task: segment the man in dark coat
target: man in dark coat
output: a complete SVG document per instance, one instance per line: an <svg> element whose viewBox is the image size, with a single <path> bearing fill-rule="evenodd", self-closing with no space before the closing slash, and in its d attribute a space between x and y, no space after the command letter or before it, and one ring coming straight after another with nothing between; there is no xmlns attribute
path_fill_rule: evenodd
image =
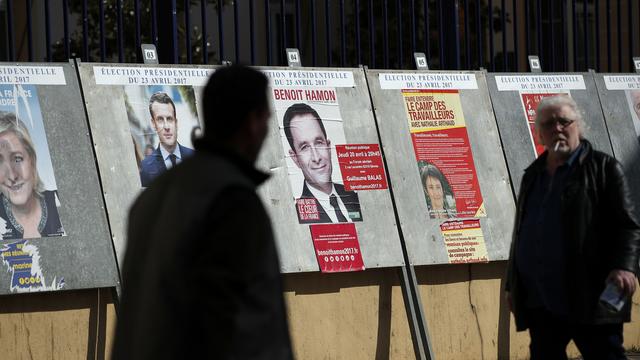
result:
<svg viewBox="0 0 640 360"><path fill-rule="evenodd" d="M640 240L640 230L622 167L614 158L593 149L588 141L583 138L583 119L575 102L568 95L544 98L539 105L535 124L540 140L547 150L525 171L520 189L513 240L507 275L507 299L515 316L517 331L529 329L531 339L530 348L532 359L566 359L566 345L573 339L585 359L624 359L622 323L630 321L631 295L635 292ZM627 302L621 310L613 310L599 300L608 283Z"/></svg>
<svg viewBox="0 0 640 360"><path fill-rule="evenodd" d="M204 91L205 136L195 142L196 154L160 176L140 196L131 208L129 223L127 248L123 269L123 291L113 351L113 359L291 359L292 355L277 255L270 220L254 189L268 177L253 167L267 132L270 113L267 97L268 81L264 75L252 69L235 65L217 70L212 76Z"/></svg>

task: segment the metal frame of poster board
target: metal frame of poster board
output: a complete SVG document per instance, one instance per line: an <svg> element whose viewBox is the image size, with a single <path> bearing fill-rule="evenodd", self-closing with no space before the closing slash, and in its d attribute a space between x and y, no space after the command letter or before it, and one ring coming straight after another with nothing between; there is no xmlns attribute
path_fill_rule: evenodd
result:
<svg viewBox="0 0 640 360"><path fill-rule="evenodd" d="M141 170L143 157L148 146L152 150L157 149L159 140L151 123L148 106L151 95L156 92L163 92L171 97L175 105L178 121L177 142L190 148L191 130L202 123L197 114L201 113L199 103L201 92L208 76L214 68L210 66L178 66L133 64L79 63L78 70L84 95L89 124L101 180L114 245L118 262L122 267L126 245L126 228L129 207L142 189Z"/></svg>
<svg viewBox="0 0 640 360"><path fill-rule="evenodd" d="M597 150L612 154L611 146L599 101L593 101L599 98L593 77L590 73L542 73L538 74L514 73L489 73L486 78L501 138L514 191L517 196L524 171L536 158L536 154L532 146L532 136L527 124L523 94L537 94L569 92L571 96L582 110L587 129L585 136ZM499 81L503 90L499 90L497 80ZM536 110L537 104L531 108ZM535 112L529 115L535 117Z"/></svg>
<svg viewBox="0 0 640 360"><path fill-rule="evenodd" d="M366 69L366 73L382 144L389 168L390 180L409 258L412 265L446 264L456 262L453 252L456 242L445 242L444 226L458 222L479 222L487 254L485 261L505 260L508 256L515 206L508 180L506 167L483 72L471 71L425 71L373 70ZM458 191L466 186L473 192L481 194L486 216L460 216L449 213L450 219L431 218L429 198L420 173L427 167L419 161L411 132L408 95L418 86L426 92L450 93L443 100L445 106L455 107L456 121L464 120L464 126L457 125L459 137L452 141L463 141L464 146L450 144L453 151L447 160L443 154L441 163L445 163L451 173L473 173L471 167L475 167L475 180L479 185L470 186L461 182L456 186ZM457 86L439 80L443 76L464 77L466 85ZM455 169L456 154L466 153L466 165L469 169ZM432 78L443 87L439 90L426 90L438 86L425 83L423 78ZM429 154L429 146L425 145L421 156L441 156ZM425 102L438 103L430 94L426 94ZM478 237L477 226L473 234L458 232L460 234ZM419 79L420 85L408 83L413 78ZM384 90L380 79L391 79L389 83L385 80ZM438 134L444 138L449 134Z"/></svg>
<svg viewBox="0 0 640 360"><path fill-rule="evenodd" d="M296 100L277 102L274 97L273 89L305 89L294 84L285 82L275 85L273 78L283 74L303 74L320 73L351 74L353 81L352 85L339 84L334 87L339 109L318 110L320 118L330 113L340 119L324 119L329 139L334 136L326 120L341 120L344 138L339 141L332 140L332 145L339 145L343 140L345 144L373 144L380 146L364 72L362 68L312 68L260 67L261 71L272 72L271 103L273 114L270 131L258 161L258 167L270 173L271 177L259 190L272 220L280 254L281 271L286 273L318 271L319 268L314 249L309 224L300 223L295 205L295 199L300 198L299 189L292 189L297 183L302 184L302 173L292 165L289 147L284 137L281 123L285 107L295 102L307 103L317 109L320 101ZM401 266L404 262L389 189L357 190L361 211L362 221L354 221L361 250L365 268ZM311 83L303 82L312 90L317 88L315 80ZM334 163L333 172L335 182L337 168Z"/></svg>
<svg viewBox="0 0 640 360"><path fill-rule="evenodd" d="M75 66L71 63L0 63L0 111L16 113L31 138L13 143L6 136L21 130L10 130L0 133L3 145L0 152L4 158L10 157L12 165L2 164L2 182L6 183L5 176L15 176L17 170L24 181L20 186L26 189L29 182L28 166L18 169L18 163L28 164L33 157L28 150L30 141L37 160L31 173L31 185L35 183L34 172L39 177L44 189L39 197L41 206L40 237L21 240L10 240L2 229L4 239L0 241L1 256L0 268L0 294L43 291L111 287L119 285L118 273L94 157ZM22 232L18 221L11 215L13 206L19 206L19 197L13 197L3 184L2 226L6 228L12 227L15 237L30 237L27 231ZM12 155L4 154L5 146L9 146ZM50 222L55 222L58 217L59 222L51 229ZM9 201L3 200L6 192ZM9 175L8 166L14 171Z"/></svg>
<svg viewBox="0 0 640 360"><path fill-rule="evenodd" d="M640 74L609 74L593 73L594 77L614 155L622 164L634 197L635 204L640 204L640 168L636 165L640 163ZM635 206L637 215L640 215L640 206Z"/></svg>

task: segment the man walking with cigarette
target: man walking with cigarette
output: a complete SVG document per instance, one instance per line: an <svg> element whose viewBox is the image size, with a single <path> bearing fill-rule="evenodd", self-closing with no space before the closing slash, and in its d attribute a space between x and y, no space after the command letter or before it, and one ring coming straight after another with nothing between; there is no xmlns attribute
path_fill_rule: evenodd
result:
<svg viewBox="0 0 640 360"><path fill-rule="evenodd" d="M514 234L507 274L506 296L515 318L518 332L529 328L531 359L567 359L566 346L572 339L585 359L624 359L622 323L630 321L631 297L636 288L640 241L640 230L622 167L615 159L594 149L583 136L584 122L575 101L566 95L544 98L539 105L535 124L540 140L547 150L525 170L519 192Z"/></svg>

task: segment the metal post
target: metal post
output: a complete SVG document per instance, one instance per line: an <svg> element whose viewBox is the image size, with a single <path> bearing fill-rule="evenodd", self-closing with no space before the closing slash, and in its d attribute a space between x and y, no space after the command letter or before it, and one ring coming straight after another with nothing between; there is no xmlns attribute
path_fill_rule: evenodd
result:
<svg viewBox="0 0 640 360"><path fill-rule="evenodd" d="M49 0L45 0L44 2L45 12L45 36L46 54L46 58L48 62L52 62L51 45L51 28L50 19Z"/></svg>
<svg viewBox="0 0 640 360"><path fill-rule="evenodd" d="M99 5L99 17L100 39L100 61L103 62L105 61L106 53L105 33L104 20L104 2L100 0Z"/></svg>
<svg viewBox="0 0 640 360"><path fill-rule="evenodd" d="M27 24L28 46L28 59L30 62L34 61L33 58L33 45L32 22L32 2L31 0L27 0L25 3L27 14Z"/></svg>
<svg viewBox="0 0 640 360"><path fill-rule="evenodd" d="M444 51L444 60L441 66L442 69L460 69L460 45L459 40L460 36L459 21L459 0L441 1L441 16L448 20L442 24L441 29L444 41L441 45L443 49L445 44L449 44Z"/></svg>
<svg viewBox="0 0 640 360"><path fill-rule="evenodd" d="M494 31L493 12L493 0L488 0L488 13L489 35L489 56L490 68L493 73L495 70L494 52L495 50L494 39L495 35Z"/></svg>
<svg viewBox="0 0 640 360"><path fill-rule="evenodd" d="M208 38L207 31L207 15L206 10L207 0L201 0L201 21L202 41L202 45L203 63L206 64L208 63L208 43L207 36Z"/></svg>
<svg viewBox="0 0 640 360"><path fill-rule="evenodd" d="M177 35L174 38L174 33L177 34L176 22L174 11L168 11L162 6L156 6L156 10L155 15L157 23L163 24L157 28L157 44L156 44L158 56L158 60L160 64L172 64L177 62L175 58L176 54L174 50L177 46L177 40L176 42ZM173 5L175 5L175 0L172 0Z"/></svg>
<svg viewBox="0 0 640 360"><path fill-rule="evenodd" d="M184 35L185 33L185 42L186 56L186 60L188 64L192 64L192 59L191 28L191 23L190 4L190 0L184 0L184 10L185 30Z"/></svg>
<svg viewBox="0 0 640 360"><path fill-rule="evenodd" d="M501 14L502 36L502 41L503 63L503 71L507 71L508 69L507 43L506 19L506 0L501 0Z"/></svg>

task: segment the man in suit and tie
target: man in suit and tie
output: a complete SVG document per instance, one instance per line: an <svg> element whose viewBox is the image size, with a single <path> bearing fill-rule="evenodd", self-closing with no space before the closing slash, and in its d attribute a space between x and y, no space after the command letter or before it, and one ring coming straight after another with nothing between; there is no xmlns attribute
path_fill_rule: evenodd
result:
<svg viewBox="0 0 640 360"><path fill-rule="evenodd" d="M178 120L176 114L175 104L169 96L163 92L157 92L150 97L149 104L149 109L151 117L151 123L159 138L159 146L155 149L151 155L147 156L142 160L140 174L142 187L148 187L152 180L160 174L179 163L184 159L190 156L195 152L191 149L180 145L177 140L177 128Z"/></svg>
<svg viewBox="0 0 640 360"><path fill-rule="evenodd" d="M304 176L303 192L297 202L299 223L330 223L362 221L362 217L358 195L353 191L347 191L343 184L332 182L331 142L328 138L322 120L315 109L304 103L298 103L289 107L285 113L283 119L284 131L290 146L289 154L296 165L302 172Z"/></svg>

